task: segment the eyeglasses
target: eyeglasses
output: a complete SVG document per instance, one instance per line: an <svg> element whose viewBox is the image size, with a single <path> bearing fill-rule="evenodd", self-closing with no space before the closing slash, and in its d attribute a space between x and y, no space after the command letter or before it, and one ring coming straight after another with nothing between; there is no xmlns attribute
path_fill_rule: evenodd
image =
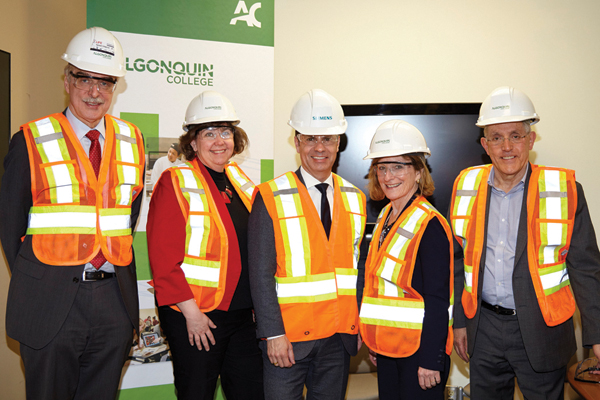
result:
<svg viewBox="0 0 600 400"><path fill-rule="evenodd" d="M202 140L213 141L219 136L224 140L233 139L234 135L232 128L228 127L208 127L198 132L198 135Z"/></svg>
<svg viewBox="0 0 600 400"><path fill-rule="evenodd" d="M339 141L339 136L335 135L325 135L321 136L307 135L301 134L297 136L299 141L310 147L316 146L319 143L325 146L335 146Z"/></svg>
<svg viewBox="0 0 600 400"><path fill-rule="evenodd" d="M393 176L400 176L406 174L409 170L408 166L415 165L411 162L382 162L374 165L379 176L384 177L388 172Z"/></svg>
<svg viewBox="0 0 600 400"><path fill-rule="evenodd" d="M509 140L512 144L520 144L524 142L526 137L530 134L528 133L524 135L511 134L508 138L499 135L488 138L486 137L485 139L491 147L492 146L498 146L502 145L505 141L505 140Z"/></svg>
<svg viewBox="0 0 600 400"><path fill-rule="evenodd" d="M89 91L92 87L96 86L99 92L104 93L111 93L115 90L117 81L106 78L95 77L84 75L79 74L75 75L73 72L69 72L74 79L73 83L76 88L85 91Z"/></svg>

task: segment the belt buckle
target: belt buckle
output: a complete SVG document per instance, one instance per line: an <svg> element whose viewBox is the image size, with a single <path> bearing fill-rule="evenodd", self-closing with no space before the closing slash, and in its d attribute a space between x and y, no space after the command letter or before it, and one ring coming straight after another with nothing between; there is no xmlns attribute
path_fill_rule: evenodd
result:
<svg viewBox="0 0 600 400"><path fill-rule="evenodd" d="M104 278L104 271L84 271L83 274L82 279L83 277L83 281L95 281L100 280ZM96 275L98 274L101 275L94 278L87 278L87 274L89 273L91 275Z"/></svg>

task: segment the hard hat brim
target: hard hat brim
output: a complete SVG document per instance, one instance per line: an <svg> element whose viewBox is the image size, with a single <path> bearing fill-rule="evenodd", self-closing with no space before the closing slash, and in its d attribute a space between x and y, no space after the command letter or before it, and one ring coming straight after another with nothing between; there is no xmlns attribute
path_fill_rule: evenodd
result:
<svg viewBox="0 0 600 400"><path fill-rule="evenodd" d="M309 135L340 135L345 133L347 129L347 121L344 120L343 124L339 126L325 127L301 127L295 126L291 120L287 123L292 128L302 134Z"/></svg>
<svg viewBox="0 0 600 400"><path fill-rule="evenodd" d="M530 120L532 125L536 124L541 119L537 114L534 116L506 116L491 118L486 119L476 123L476 126L481 127L498 124L504 123L517 122L521 122Z"/></svg>
<svg viewBox="0 0 600 400"><path fill-rule="evenodd" d="M426 159L431 155L431 153L428 147L426 151L415 151L409 150L405 151L391 150L382 151L371 153L364 157L363 160L379 158L398 156L409 154L414 154L423 153Z"/></svg>

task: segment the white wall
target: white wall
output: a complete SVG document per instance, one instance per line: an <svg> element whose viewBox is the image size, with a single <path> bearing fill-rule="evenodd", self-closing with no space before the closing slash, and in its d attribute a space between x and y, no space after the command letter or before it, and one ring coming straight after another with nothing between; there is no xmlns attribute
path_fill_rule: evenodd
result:
<svg viewBox="0 0 600 400"><path fill-rule="evenodd" d="M275 4L275 176L297 168L299 160L292 145L292 130L287 125L291 108L298 97L307 90L316 87L326 90L344 104L395 103L481 102L496 87L506 85L517 87L527 93L533 101L542 121L535 126L539 136L530 160L538 163L576 169L577 178L584 186L593 220L600 227L600 182L597 178L600 163L597 159L600 133L595 125L600 107L600 81L598 77L600 49L596 42L600 36L600 2L588 0L574 2L558 1L516 1L376 0L368 2L353 0L277 0ZM461 362L455 362L450 382L459 385L466 381L466 366Z"/></svg>

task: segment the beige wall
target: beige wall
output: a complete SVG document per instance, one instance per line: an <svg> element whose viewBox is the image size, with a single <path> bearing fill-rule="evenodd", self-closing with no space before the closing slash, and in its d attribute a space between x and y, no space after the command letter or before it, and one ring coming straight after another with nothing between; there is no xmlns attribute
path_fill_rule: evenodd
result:
<svg viewBox="0 0 600 400"><path fill-rule="evenodd" d="M480 102L497 86L509 85L519 88L531 97L541 118L536 128L538 136L531 159L537 163L576 169L578 180L584 185L595 226L600 224L600 181L598 175L597 151L600 141L595 119L600 108L600 82L598 75L600 48L596 43L600 33L600 3L594 0L572 2L556 1L455 1L437 0L419 1L377 0L369 2L353 0L275 0L275 175L298 168L299 162L292 144L292 130L287 125L291 108L301 93L315 87L328 91L343 104L397 103ZM450 383L463 385L467 380L467 366L455 356Z"/></svg>
<svg viewBox="0 0 600 400"><path fill-rule="evenodd" d="M16 132L21 124L54 112L61 111L67 105L63 87L62 72L65 63L60 58L71 38L78 32L85 29L86 13L86 2L81 0L77 1L56 0L48 1L24 0L0 0L0 12L2 19L0 26L0 49L11 53L11 131ZM0 255L0 361L0 397L8 400L25 398L24 381L20 359L18 355L18 343L6 336L4 326L4 319L9 277L8 269L4 258Z"/></svg>
<svg viewBox="0 0 600 400"><path fill-rule="evenodd" d="M600 81L597 77L597 67L600 63L600 49L595 42L600 35L600 3L594 0L566 1L450 1L440 0L417 1L383 0L369 2L353 0L275 0L275 175L298 167L291 139L291 129L286 125L291 107L299 95L310 88L319 87L335 95L342 104L442 102L481 102L494 87L505 85L517 86L532 98L542 119L537 126L538 138L532 160L539 163L576 169L578 179L585 187L594 223L600 227L600 203L592 199L600 197L600 181L594 178L598 164L596 150L600 142L594 123L600 104ZM0 26L0 49L12 53L12 130L16 131L21 123L59 110L66 105L61 76L63 63L59 57L74 34L85 28L85 1L0 0L0 10L3 17ZM4 398L24 399L22 374L15 341L4 342L5 336L0 335L0 385ZM8 282L8 268L0 260L0 333L4 325L4 311ZM453 371L453 380L460 384L465 367L459 364Z"/></svg>

